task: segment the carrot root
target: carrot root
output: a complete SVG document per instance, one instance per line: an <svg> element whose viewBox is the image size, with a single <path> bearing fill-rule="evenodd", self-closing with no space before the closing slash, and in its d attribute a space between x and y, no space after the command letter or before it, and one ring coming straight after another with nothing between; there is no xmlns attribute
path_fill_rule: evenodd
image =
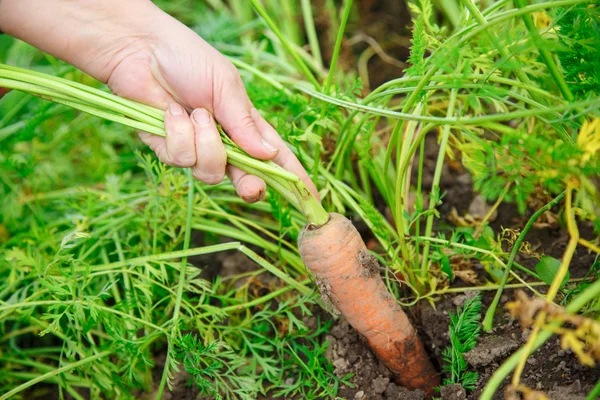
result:
<svg viewBox="0 0 600 400"><path fill-rule="evenodd" d="M395 299L389 292L380 275L378 262L369 253L358 232L349 220L341 215L332 213L328 223L316 228L306 225L299 238L299 250L305 264L315 276L323 297L329 300L358 332L366 338L371 348L380 359L395 374L397 382L408 389L421 389L431 397L435 388L439 383L439 376L432 365L416 331Z"/></svg>

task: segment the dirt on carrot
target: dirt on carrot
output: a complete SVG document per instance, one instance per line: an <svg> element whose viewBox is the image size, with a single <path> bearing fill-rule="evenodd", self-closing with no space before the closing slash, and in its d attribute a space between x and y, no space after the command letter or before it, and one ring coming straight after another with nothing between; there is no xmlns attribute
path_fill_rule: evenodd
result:
<svg viewBox="0 0 600 400"><path fill-rule="evenodd" d="M358 255L358 261L363 269L363 275L367 278L371 278L379 275L380 265L377 259L371 254L366 250L361 250Z"/></svg>

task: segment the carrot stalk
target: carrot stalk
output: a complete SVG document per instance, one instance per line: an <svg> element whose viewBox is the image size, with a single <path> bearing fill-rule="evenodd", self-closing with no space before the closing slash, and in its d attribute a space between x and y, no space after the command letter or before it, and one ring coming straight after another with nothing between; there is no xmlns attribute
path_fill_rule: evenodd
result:
<svg viewBox="0 0 600 400"><path fill-rule="evenodd" d="M229 163L264 180L304 214L307 224L300 235L299 246L302 259L315 276L323 297L328 298L355 329L367 339L370 346L377 355L398 377L398 382L409 389L421 389L431 396L435 387L439 384L439 379L411 323L381 279L378 263L368 252L365 245L357 231L349 220L338 214L328 214L320 203L299 178L270 161L262 161L254 159L241 150L219 127L226 151ZM164 137L163 111L89 87L57 77L0 64L0 86L30 93L51 101L66 105L105 119Z"/></svg>
<svg viewBox="0 0 600 400"><path fill-rule="evenodd" d="M299 251L306 266L314 274L323 298L330 302L367 341L374 352L397 377L397 382L410 389L420 389L432 397L434 388L439 385L439 377L430 361L414 328L394 297L390 294L380 275L378 262L368 251L357 230L348 219L339 214L331 213L329 222L321 227L305 226L299 238Z"/></svg>

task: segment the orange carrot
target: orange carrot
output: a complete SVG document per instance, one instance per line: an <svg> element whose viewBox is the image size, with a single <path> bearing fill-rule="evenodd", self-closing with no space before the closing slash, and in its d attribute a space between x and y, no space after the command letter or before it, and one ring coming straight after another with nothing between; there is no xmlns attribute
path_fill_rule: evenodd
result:
<svg viewBox="0 0 600 400"><path fill-rule="evenodd" d="M435 387L439 385L439 376L432 365L416 332L406 315L386 287L380 275L378 262L368 251L358 232L349 220L341 215L332 213L329 220L325 225L315 228L308 225L303 229L299 238L299 250L304 263L314 274L322 296L331 302L357 331L366 338L371 348L380 359L396 376L398 383L409 389L421 389L431 397Z"/></svg>

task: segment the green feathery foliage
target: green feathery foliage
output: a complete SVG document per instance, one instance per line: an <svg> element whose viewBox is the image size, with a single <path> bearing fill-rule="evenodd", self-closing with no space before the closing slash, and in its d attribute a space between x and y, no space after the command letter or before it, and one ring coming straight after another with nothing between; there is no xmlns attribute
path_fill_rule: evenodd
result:
<svg viewBox="0 0 600 400"><path fill-rule="evenodd" d="M600 94L600 6L590 4L582 4L568 10L558 9L556 21L559 41L563 46L557 53L565 73L565 77L573 93L578 97L584 97L592 93Z"/></svg>
<svg viewBox="0 0 600 400"><path fill-rule="evenodd" d="M443 367L443 371L450 375L444 379L444 385L455 384L461 384L466 390L473 390L478 380L478 373L467 370L467 364L464 358L465 353L475 348L477 340L480 334L481 304L481 297L479 294L467 300L462 308L458 306L456 314L450 313L450 324L449 329L451 345L446 348L443 353L443 358L448 364Z"/></svg>

